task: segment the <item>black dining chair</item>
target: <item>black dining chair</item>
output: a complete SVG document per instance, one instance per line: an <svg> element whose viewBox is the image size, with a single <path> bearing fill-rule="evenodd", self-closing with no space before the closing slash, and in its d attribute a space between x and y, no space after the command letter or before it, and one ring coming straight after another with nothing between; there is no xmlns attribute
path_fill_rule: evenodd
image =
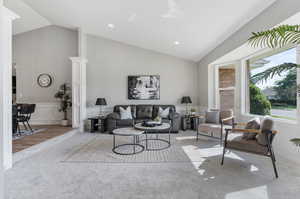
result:
<svg viewBox="0 0 300 199"><path fill-rule="evenodd" d="M31 115L35 112L36 105L34 104L19 104L19 112L17 118L17 123L19 134L20 132L20 123L22 123L25 129L28 130L28 129L29 128L32 133L34 131L29 123L30 119L31 119ZM27 126L26 125L27 123ZM28 126L28 128L27 127Z"/></svg>

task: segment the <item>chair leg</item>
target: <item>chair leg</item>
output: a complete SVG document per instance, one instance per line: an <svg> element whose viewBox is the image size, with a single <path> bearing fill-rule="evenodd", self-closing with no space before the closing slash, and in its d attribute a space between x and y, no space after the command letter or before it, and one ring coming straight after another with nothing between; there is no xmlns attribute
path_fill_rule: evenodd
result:
<svg viewBox="0 0 300 199"><path fill-rule="evenodd" d="M25 123L26 122L22 122L25 129L27 132L28 129Z"/></svg>
<svg viewBox="0 0 300 199"><path fill-rule="evenodd" d="M28 121L25 122L27 123L29 128L30 128L31 132L33 132L33 130Z"/></svg>
<svg viewBox="0 0 300 199"><path fill-rule="evenodd" d="M20 125L18 121L17 124L17 131L20 137L21 134Z"/></svg>
<svg viewBox="0 0 300 199"><path fill-rule="evenodd" d="M223 144L223 133L221 131L220 142L220 146L224 145Z"/></svg>
<svg viewBox="0 0 300 199"><path fill-rule="evenodd" d="M278 172L276 166L276 165L275 161L276 163L274 155L275 154L271 153L271 158L274 171L276 178L278 178Z"/></svg>
<svg viewBox="0 0 300 199"><path fill-rule="evenodd" d="M269 137L270 136L266 133L265 135L266 137L268 150L270 154L270 158L271 158L274 171L276 178L278 178L278 174L276 166L276 165L275 161L276 163L275 155L273 151L271 143Z"/></svg>
<svg viewBox="0 0 300 199"><path fill-rule="evenodd" d="M224 163L224 158L226 150L225 145L223 148L223 153L221 163L222 166Z"/></svg>

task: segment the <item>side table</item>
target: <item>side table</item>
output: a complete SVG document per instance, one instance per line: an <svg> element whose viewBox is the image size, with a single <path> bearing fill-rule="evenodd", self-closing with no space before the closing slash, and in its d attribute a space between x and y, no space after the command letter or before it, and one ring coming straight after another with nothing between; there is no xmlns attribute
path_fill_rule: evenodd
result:
<svg viewBox="0 0 300 199"><path fill-rule="evenodd" d="M88 118L88 131L90 132L94 132L98 131L102 133L106 131L106 125L105 127L106 120L106 116L100 116L102 117L96 116L98 117L94 117Z"/></svg>
<svg viewBox="0 0 300 199"><path fill-rule="evenodd" d="M202 122L204 122L201 120L204 120L204 117L200 115L184 115L182 118L182 129L183 131L190 130L197 130L198 125Z"/></svg>

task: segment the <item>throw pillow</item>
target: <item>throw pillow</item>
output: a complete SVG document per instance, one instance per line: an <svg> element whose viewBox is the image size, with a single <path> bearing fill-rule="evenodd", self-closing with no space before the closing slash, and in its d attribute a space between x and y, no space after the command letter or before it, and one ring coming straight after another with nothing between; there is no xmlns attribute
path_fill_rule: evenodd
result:
<svg viewBox="0 0 300 199"><path fill-rule="evenodd" d="M220 112L218 111L206 111L205 117L205 121L206 123L210 123L219 124L220 122Z"/></svg>
<svg viewBox="0 0 300 199"><path fill-rule="evenodd" d="M131 107L129 106L125 109L121 107L120 108L120 112L121 120L130 119L134 119L132 118Z"/></svg>
<svg viewBox="0 0 300 199"><path fill-rule="evenodd" d="M256 130L260 129L260 122L259 118L255 118L247 122L246 127L245 125L245 129L258 129ZM248 140L255 140L257 135L257 133L244 133L242 138Z"/></svg>
<svg viewBox="0 0 300 199"><path fill-rule="evenodd" d="M262 133L258 134L256 138L258 143L261 145L265 146L267 145L267 141L265 135L266 134L262 132L268 130L273 130L274 122L271 118L267 117L265 117L262 122L261 127L261 129Z"/></svg>
<svg viewBox="0 0 300 199"><path fill-rule="evenodd" d="M165 109L164 109L160 107L159 108L158 116L162 118L168 118L169 116L170 108L169 107Z"/></svg>

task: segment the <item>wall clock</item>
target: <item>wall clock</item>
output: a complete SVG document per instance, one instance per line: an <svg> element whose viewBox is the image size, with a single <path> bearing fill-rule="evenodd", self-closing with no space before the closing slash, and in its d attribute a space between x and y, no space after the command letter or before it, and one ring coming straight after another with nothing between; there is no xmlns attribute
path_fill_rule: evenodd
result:
<svg viewBox="0 0 300 199"><path fill-rule="evenodd" d="M52 77L48 74L40 74L37 79L38 84L39 86L44 88L49 87L51 86L52 82Z"/></svg>

